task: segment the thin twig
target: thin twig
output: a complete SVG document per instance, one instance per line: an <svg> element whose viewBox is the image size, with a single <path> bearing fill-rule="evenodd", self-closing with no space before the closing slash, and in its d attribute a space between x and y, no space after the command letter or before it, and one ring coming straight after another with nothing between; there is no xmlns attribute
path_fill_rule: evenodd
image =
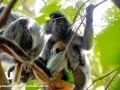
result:
<svg viewBox="0 0 120 90"><path fill-rule="evenodd" d="M18 0L11 0L7 7L5 9L2 13L2 15L0 17L0 28L2 28L5 24L9 16L10 12L12 8L16 2Z"/></svg>
<svg viewBox="0 0 120 90"><path fill-rule="evenodd" d="M57 20L58 19L65 18L65 16L61 17L55 18L52 19L52 17L54 17L53 15L49 20Z"/></svg>
<svg viewBox="0 0 120 90"><path fill-rule="evenodd" d="M120 69L120 68L119 68L111 80L105 89L106 90L107 90L110 85L118 73L119 73Z"/></svg>
<svg viewBox="0 0 120 90"><path fill-rule="evenodd" d="M45 6L47 5L45 1L46 0L42 0Z"/></svg>
<svg viewBox="0 0 120 90"><path fill-rule="evenodd" d="M87 88L90 88L96 81L101 80L106 77L108 76L119 69L118 67L117 69L116 69L109 73L93 81L92 84Z"/></svg>
<svg viewBox="0 0 120 90"><path fill-rule="evenodd" d="M76 21L76 19L82 7L89 1L91 0L87 0L86 2L82 4L83 5L79 7L77 12L75 16L72 24L70 25L73 25ZM94 6L94 9L100 5L101 4L105 2L106 1L108 0L104 0Z"/></svg>
<svg viewBox="0 0 120 90"><path fill-rule="evenodd" d="M0 4L1 4L3 0L0 0Z"/></svg>
<svg viewBox="0 0 120 90"><path fill-rule="evenodd" d="M94 6L94 8L98 7L98 6L108 0L104 0Z"/></svg>
<svg viewBox="0 0 120 90"><path fill-rule="evenodd" d="M85 2L79 7L77 12L74 18L73 23L75 22L78 15L82 7L89 1L91 0L88 0Z"/></svg>

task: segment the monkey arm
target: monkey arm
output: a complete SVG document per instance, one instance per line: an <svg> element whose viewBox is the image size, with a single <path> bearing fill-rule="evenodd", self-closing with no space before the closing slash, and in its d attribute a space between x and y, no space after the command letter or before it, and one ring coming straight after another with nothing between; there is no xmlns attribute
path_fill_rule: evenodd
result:
<svg viewBox="0 0 120 90"><path fill-rule="evenodd" d="M42 58L40 57L33 62L39 67L49 76L51 76L51 74L49 70L46 66Z"/></svg>
<svg viewBox="0 0 120 90"><path fill-rule="evenodd" d="M55 42L50 38L45 45L44 49L43 49L41 57L42 58L42 62L43 60L45 65L46 65L48 60L49 57L50 59L50 56L51 50ZM40 59L39 57L38 59Z"/></svg>
<svg viewBox="0 0 120 90"><path fill-rule="evenodd" d="M86 18L86 26L84 31L83 42L83 48L89 50L93 45L93 24L92 26L93 18L93 13L94 5L90 4L86 9L86 15L87 13Z"/></svg>
<svg viewBox="0 0 120 90"><path fill-rule="evenodd" d="M7 72L7 76L10 77L10 73L15 69L15 66L13 66L9 68Z"/></svg>

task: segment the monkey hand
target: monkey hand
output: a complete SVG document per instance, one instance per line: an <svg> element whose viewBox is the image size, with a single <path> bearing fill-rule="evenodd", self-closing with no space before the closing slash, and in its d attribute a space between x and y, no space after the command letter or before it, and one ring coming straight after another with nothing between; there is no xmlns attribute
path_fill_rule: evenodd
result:
<svg viewBox="0 0 120 90"><path fill-rule="evenodd" d="M22 67L21 76L20 81L24 83L25 83L29 80L32 79L36 79L35 74L34 76L33 70L28 67L27 65L23 64ZM38 58L33 62L37 65L37 66L41 68L48 76L51 76L50 72L46 66L45 67L44 60L43 61L41 57Z"/></svg>
<svg viewBox="0 0 120 90"><path fill-rule="evenodd" d="M70 55L68 51L67 54L68 62L70 66L70 68L75 69L80 65L80 64L79 60L74 59L76 60L74 60Z"/></svg>
<svg viewBox="0 0 120 90"><path fill-rule="evenodd" d="M69 58L69 63L71 68L74 69L76 69L79 65L81 63L77 60L70 60Z"/></svg>
<svg viewBox="0 0 120 90"><path fill-rule="evenodd" d="M20 80L22 83L26 83L27 81L31 79L35 79L34 73L33 73L32 69L30 69L27 65L23 64L22 67L21 75Z"/></svg>
<svg viewBox="0 0 120 90"><path fill-rule="evenodd" d="M91 4L86 8L86 14L87 12L86 19L86 24L88 24L88 25L92 23L93 21L93 14L94 6L95 5Z"/></svg>

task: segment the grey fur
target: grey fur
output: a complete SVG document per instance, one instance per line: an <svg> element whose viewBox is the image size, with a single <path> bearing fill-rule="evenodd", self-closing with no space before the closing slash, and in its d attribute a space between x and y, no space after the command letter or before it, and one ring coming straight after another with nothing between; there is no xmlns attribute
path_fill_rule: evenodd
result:
<svg viewBox="0 0 120 90"><path fill-rule="evenodd" d="M12 44L10 47L17 55L18 53L18 56L25 61L29 61L32 60L32 61L36 58L37 58L40 53L42 50L44 43L44 31L43 33L38 23L31 18L30 18L27 16L20 14L12 12L11 12L7 21L6 20L6 24L3 29L3 33L1 37L0 35L0 38L6 40L6 41L5 41L1 40L0 43L2 43L2 41L7 45L8 43L6 43L9 42L9 43L10 44ZM5 7L6 6L1 6L1 8ZM22 52L21 54L19 51L19 50ZM8 44L8 47L10 46ZM18 50L18 51L16 50L17 48ZM14 45L13 47L12 45ZM27 55L27 59L26 57ZM28 59L30 60L27 60Z"/></svg>
<svg viewBox="0 0 120 90"><path fill-rule="evenodd" d="M64 52L65 51L62 51L58 53L50 57L50 58L47 64L47 67L50 71L52 75L53 76L54 76L56 71L58 71L57 68L58 70L58 66L60 62L60 60ZM68 71L68 60L66 56L62 61L61 66L59 69L59 71L62 71L64 69Z"/></svg>
<svg viewBox="0 0 120 90"><path fill-rule="evenodd" d="M34 60L38 57L42 50L44 45L44 33L41 29L39 24L36 21L29 17L25 15L17 13L11 12L5 25L1 30L3 30L0 33L1 34L0 39L0 44L2 44L6 46L6 48L10 50L15 57L16 58L20 60L20 62L34 62ZM4 52L0 52L0 59L1 59L0 61L6 61L12 64L15 61L13 57L12 57L6 53ZM0 5L0 12L1 14L4 9L5 7L4 5ZM11 68L8 73L10 73L10 70L12 70ZM1 50L3 49L1 48L0 48Z"/></svg>

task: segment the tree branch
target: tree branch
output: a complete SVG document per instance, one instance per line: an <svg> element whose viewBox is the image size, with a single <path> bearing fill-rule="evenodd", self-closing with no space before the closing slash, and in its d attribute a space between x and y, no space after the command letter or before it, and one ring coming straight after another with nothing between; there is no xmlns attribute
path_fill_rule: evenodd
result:
<svg viewBox="0 0 120 90"><path fill-rule="evenodd" d="M3 0L0 0L0 4L1 4Z"/></svg>
<svg viewBox="0 0 120 90"><path fill-rule="evenodd" d="M45 6L47 5L45 1L46 0L42 0Z"/></svg>
<svg viewBox="0 0 120 90"><path fill-rule="evenodd" d="M103 79L104 78L108 76L114 72L120 69L118 68L109 73L93 81L92 83L88 88L88 89L96 82Z"/></svg>
<svg viewBox="0 0 120 90"><path fill-rule="evenodd" d="M79 14L82 7L89 1L91 0L88 0L82 4L83 5L79 7L77 12L75 16L72 24L70 25L73 25L76 21L76 19L78 15ZM105 2L106 1L108 0L104 0L94 6L94 9L97 7L101 4Z"/></svg>
<svg viewBox="0 0 120 90"><path fill-rule="evenodd" d="M119 73L120 69L120 68L118 69L117 70L117 71L111 80L107 86L104 90L107 90L110 85L118 73Z"/></svg>
<svg viewBox="0 0 120 90"><path fill-rule="evenodd" d="M108 0L104 0L94 6L94 8L98 7L98 6Z"/></svg>
<svg viewBox="0 0 120 90"><path fill-rule="evenodd" d="M91 0L88 0L79 7L77 12L74 18L73 23L75 22L78 15L82 7L89 1Z"/></svg>
<svg viewBox="0 0 120 90"><path fill-rule="evenodd" d="M7 7L5 9L0 16L0 28L3 28L9 16L10 12L12 8L16 2L18 0L11 0Z"/></svg>

